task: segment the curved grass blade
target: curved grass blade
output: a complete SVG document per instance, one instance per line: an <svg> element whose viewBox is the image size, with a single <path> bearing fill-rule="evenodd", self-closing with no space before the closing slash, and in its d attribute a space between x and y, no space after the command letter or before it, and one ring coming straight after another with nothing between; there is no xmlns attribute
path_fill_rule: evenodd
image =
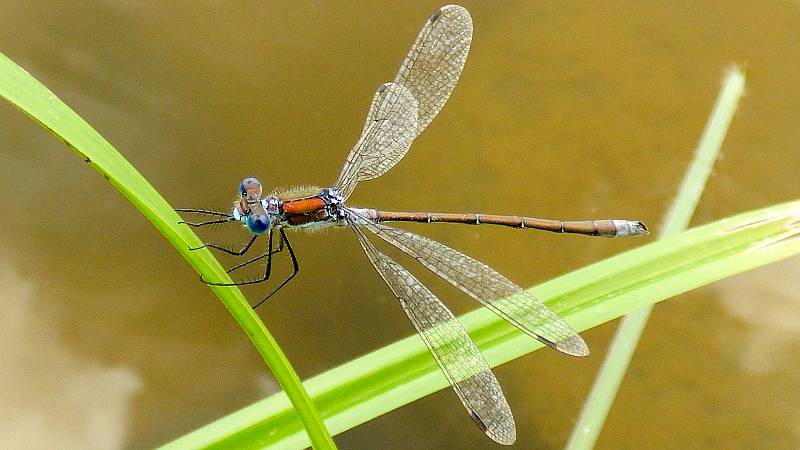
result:
<svg viewBox="0 0 800 450"><path fill-rule="evenodd" d="M30 74L0 52L0 95L69 146L86 162L97 171L149 220L179 252L195 270L206 278L229 281L226 272L208 250L190 252L188 248L203 245L197 236L185 225L178 225L180 218L163 198L119 152L87 123ZM304 425L311 443L317 448L336 448L296 374L275 340L252 309L237 287L211 287L251 340L270 368L294 407L297 415L291 412L293 418L301 421Z"/></svg>
<svg viewBox="0 0 800 450"><path fill-rule="evenodd" d="M666 215L664 225L660 231L659 239L685 231L690 222L720 150L738 103L744 92L745 78L743 72L737 67L733 67L726 76L714 107L702 136L695 151L695 155L685 176L675 200ZM570 449L584 449L593 447L605 422L612 403L615 398L653 308L652 304L648 305L622 318L597 377L565 448Z"/></svg>
<svg viewBox="0 0 800 450"><path fill-rule="evenodd" d="M531 290L577 330L582 331L620 317L632 311L736 274L800 254L800 200L746 213L697 228L616 256L537 286ZM414 335L309 379L304 383L332 433L339 433L449 386L421 339ZM303 448L309 443L302 431L302 425L291 412L291 406L284 394L276 394L217 421L166 445L164 449L205 448ZM496 366L531 352L544 346L482 307L460 318L492 367Z"/></svg>

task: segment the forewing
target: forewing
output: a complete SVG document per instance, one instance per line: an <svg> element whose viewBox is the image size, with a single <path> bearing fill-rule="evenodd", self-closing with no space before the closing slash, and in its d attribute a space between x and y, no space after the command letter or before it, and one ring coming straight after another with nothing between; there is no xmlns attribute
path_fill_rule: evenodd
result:
<svg viewBox="0 0 800 450"><path fill-rule="evenodd" d="M402 307L472 418L489 437L499 443L509 445L515 441L516 435L513 416L497 380L482 355L461 324L436 296L403 267L379 251L367 239L354 223L351 227L356 234L362 247L372 264L399 300Z"/></svg>
<svg viewBox="0 0 800 450"><path fill-rule="evenodd" d="M471 16L465 8L457 5L449 5L443 7L431 16L423 27L401 66L394 82L404 85L417 100L419 106L418 135L422 132L441 110L457 83L466 61L472 38L473 26Z"/></svg>
<svg viewBox="0 0 800 450"><path fill-rule="evenodd" d="M348 156L344 166L334 186L345 200L351 195L357 183L378 177L395 165L407 152L416 136L418 111L417 101L407 88L397 83L390 82L381 86L375 93L362 134Z"/></svg>
<svg viewBox="0 0 800 450"><path fill-rule="evenodd" d="M405 156L414 138L424 130L442 108L452 92L463 69L472 39L472 21L467 9L456 5L448 5L435 12L425 24L402 64L394 82L382 85L375 94L360 138L350 153L334 186L346 200L351 194L358 182L377 178L389 170Z"/></svg>
<svg viewBox="0 0 800 450"><path fill-rule="evenodd" d="M362 221L362 225L387 242L416 259L427 268L478 301L486 307L530 336L555 349L572 356L585 356L589 354L589 349L581 337L562 319L539 299L512 282L488 266L443 244L407 231L394 228L385 225Z"/></svg>

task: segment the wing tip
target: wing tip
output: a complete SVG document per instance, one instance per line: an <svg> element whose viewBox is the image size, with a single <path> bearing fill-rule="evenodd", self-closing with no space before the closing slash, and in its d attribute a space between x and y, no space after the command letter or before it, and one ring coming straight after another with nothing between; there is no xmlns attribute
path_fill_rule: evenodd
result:
<svg viewBox="0 0 800 450"><path fill-rule="evenodd" d="M470 410L469 414L480 430L486 434L492 440L502 445L512 445L516 440L516 432L515 428L496 430L490 429L487 426L474 410Z"/></svg>
<svg viewBox="0 0 800 450"><path fill-rule="evenodd" d="M537 335L538 340L548 346L558 351L571 356L582 357L588 356L590 354L590 350L584 340L578 335L576 334L558 342L553 342L541 336Z"/></svg>
<svg viewBox="0 0 800 450"><path fill-rule="evenodd" d="M585 341L580 336L576 334L556 344L555 348L561 352L572 356L583 357L590 355L590 351Z"/></svg>
<svg viewBox="0 0 800 450"><path fill-rule="evenodd" d="M432 23L436 22L441 16L447 12L452 11L458 14L466 15L471 22L471 17L468 10L464 7L460 5L454 4L450 4L440 8L430 16L429 21Z"/></svg>

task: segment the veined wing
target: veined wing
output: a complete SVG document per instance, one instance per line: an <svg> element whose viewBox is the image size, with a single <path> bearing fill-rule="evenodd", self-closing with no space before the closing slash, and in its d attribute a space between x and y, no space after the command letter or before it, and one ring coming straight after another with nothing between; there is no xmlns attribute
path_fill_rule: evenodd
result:
<svg viewBox="0 0 800 450"><path fill-rule="evenodd" d="M478 301L486 307L530 336L559 351L574 356L585 356L589 354L589 349L581 337L564 321L540 300L486 265L443 244L407 231L363 220L359 223L387 242L416 259L427 268Z"/></svg>
<svg viewBox="0 0 800 450"><path fill-rule="evenodd" d="M351 195L357 183L378 177L387 171L406 154L416 136L418 111L418 103L408 89L397 83L390 82L380 86L374 96L361 137L351 151L334 186L345 200Z"/></svg>
<svg viewBox="0 0 800 450"><path fill-rule="evenodd" d="M423 27L402 64L394 82L381 86L373 99L361 136L347 158L345 165L334 186L345 199L352 193L357 183L378 177L390 169L405 156L413 139L423 131L442 108L456 84L465 63L472 37L472 21L467 9L456 5L448 5L435 12ZM413 127L408 117L397 115L397 110L408 108L409 96L415 100L416 115Z"/></svg>
<svg viewBox="0 0 800 450"><path fill-rule="evenodd" d="M515 440L516 434L513 416L497 380L479 350L460 323L436 296L403 267L379 251L367 239L355 223L350 222L350 226L356 234L362 247L372 264L399 300L403 309L415 327L464 406L478 426L492 439L500 444L511 445Z"/></svg>
<svg viewBox="0 0 800 450"><path fill-rule="evenodd" d="M473 26L471 16L465 8L457 5L446 5L432 15L423 27L405 59L394 81L406 87L417 100L419 107L419 123L417 135L422 132L441 110L457 83L466 61L472 38Z"/></svg>

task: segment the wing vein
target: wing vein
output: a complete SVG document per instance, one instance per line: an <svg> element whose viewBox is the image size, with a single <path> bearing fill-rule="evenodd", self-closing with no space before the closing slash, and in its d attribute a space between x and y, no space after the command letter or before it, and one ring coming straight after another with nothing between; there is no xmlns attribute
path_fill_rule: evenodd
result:
<svg viewBox="0 0 800 450"><path fill-rule="evenodd" d="M400 161L408 151L413 141L430 123L441 110L455 87L465 64L472 37L472 20L466 9L455 5L449 5L440 9L424 25L402 63L394 81L382 85L373 97L361 136L351 151L334 186L345 200L352 194L358 182L374 179L384 174ZM381 119L373 134L371 123Z"/></svg>
<svg viewBox="0 0 800 450"><path fill-rule="evenodd" d="M452 284L502 318L508 321L525 333L547 345L564 353L576 356L586 356L590 352L582 338L562 319L539 299L506 278L488 266L443 244L404 230L397 229L361 218L362 225L375 235L409 255L440 277Z"/></svg>
<svg viewBox="0 0 800 450"><path fill-rule="evenodd" d="M398 299L405 312L469 414L489 437L502 444L512 444L516 435L513 416L497 380L477 347L461 324L433 293L402 266L377 250L358 227L359 219L348 218L348 222L370 262Z"/></svg>

